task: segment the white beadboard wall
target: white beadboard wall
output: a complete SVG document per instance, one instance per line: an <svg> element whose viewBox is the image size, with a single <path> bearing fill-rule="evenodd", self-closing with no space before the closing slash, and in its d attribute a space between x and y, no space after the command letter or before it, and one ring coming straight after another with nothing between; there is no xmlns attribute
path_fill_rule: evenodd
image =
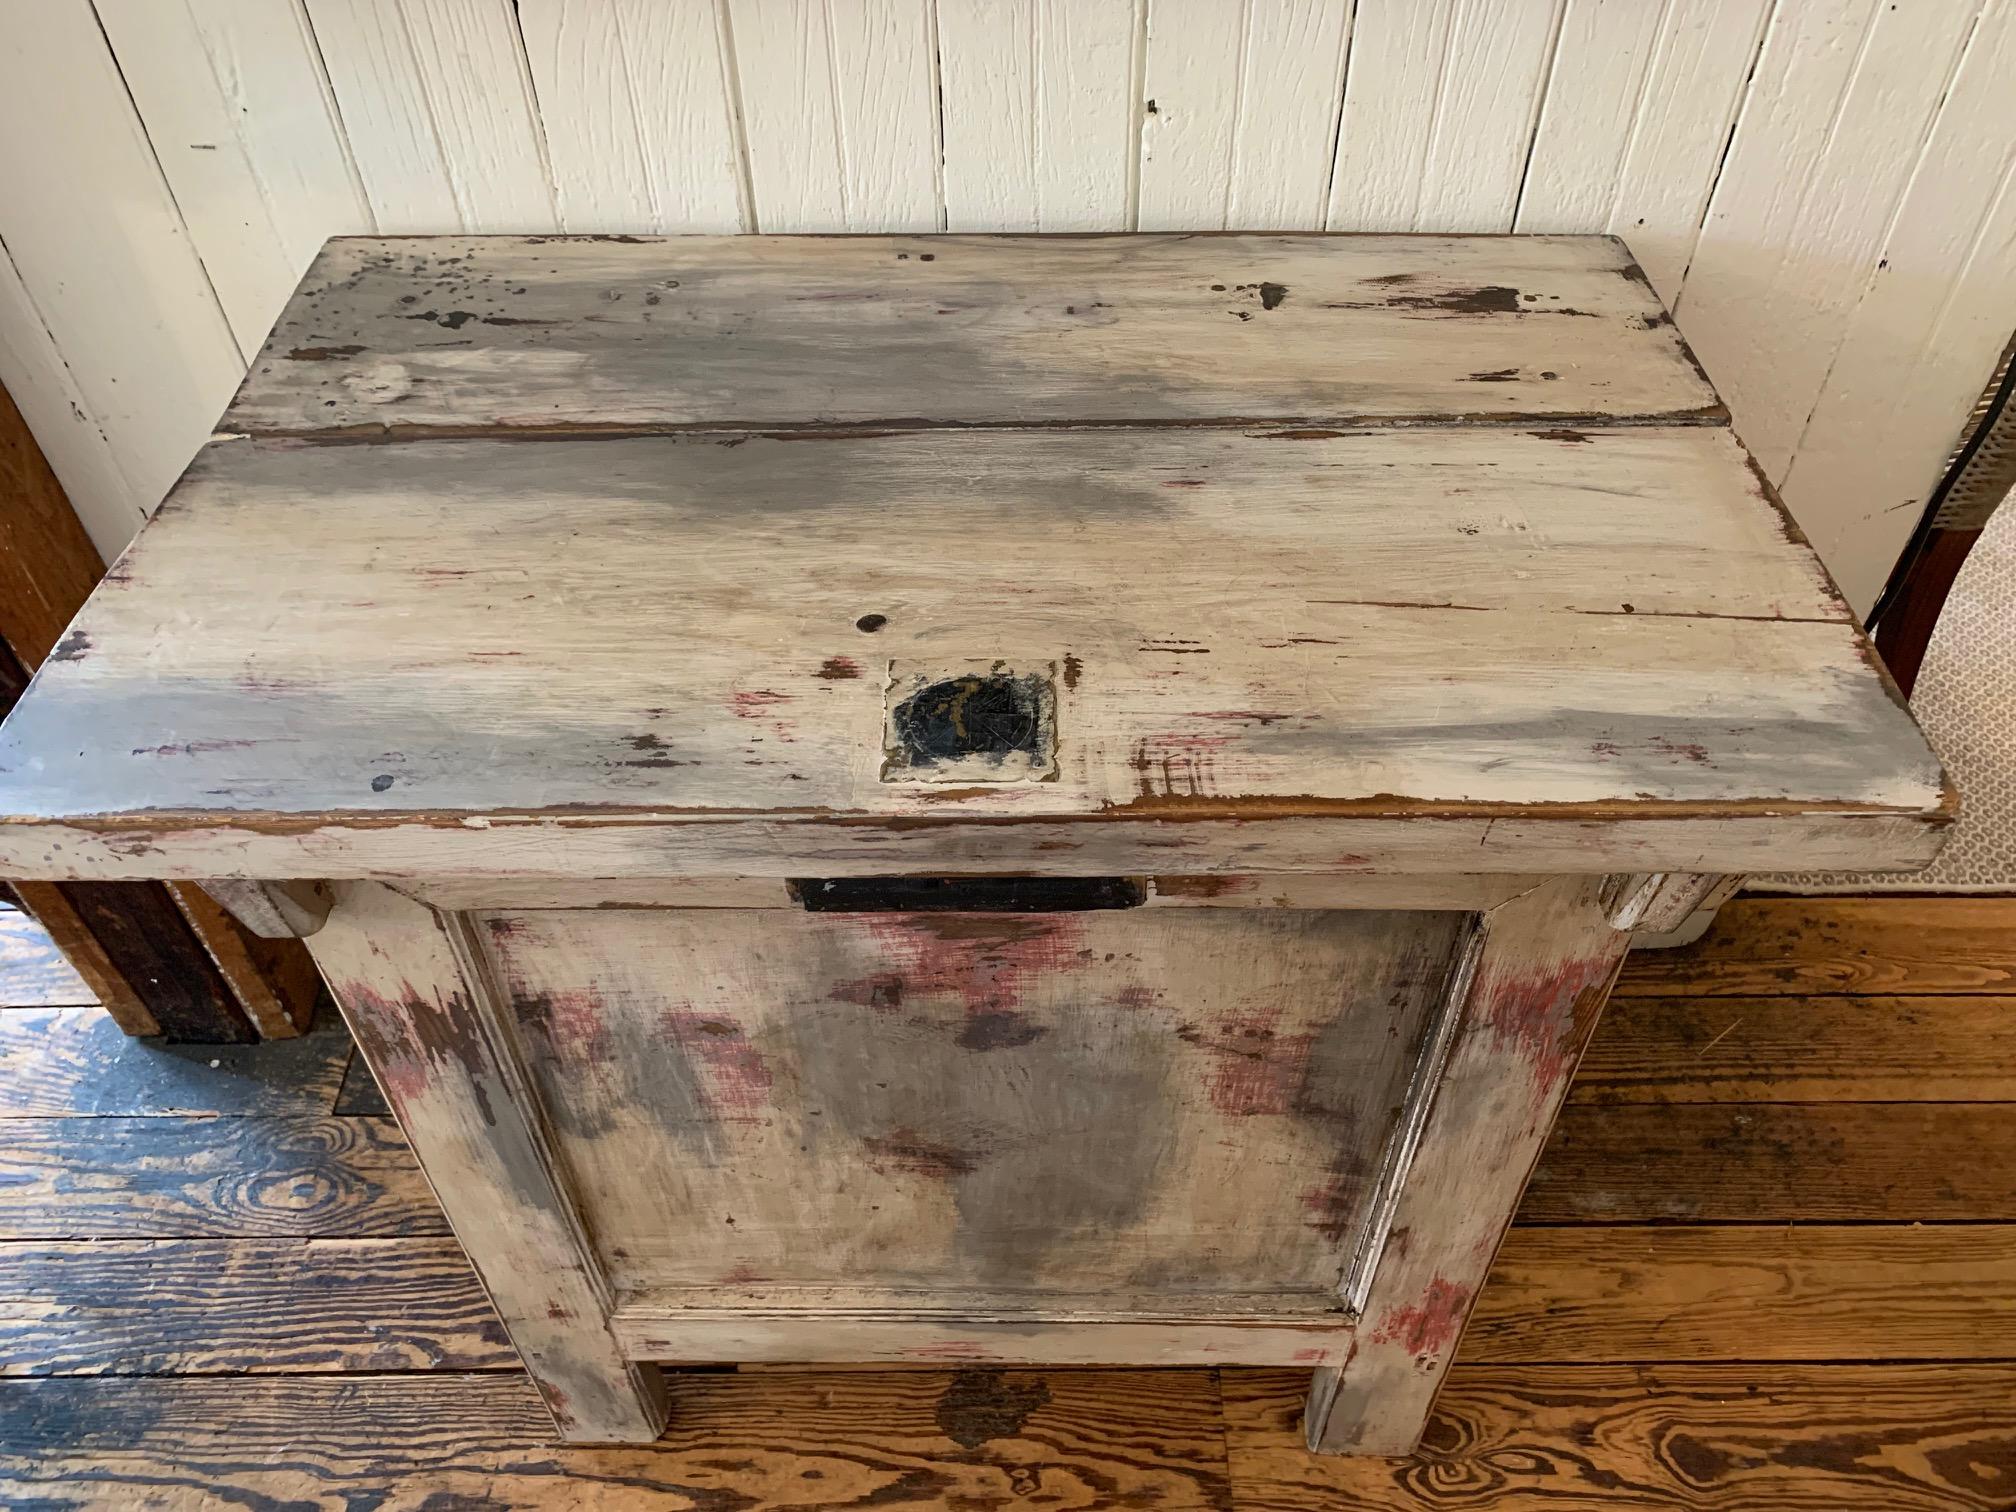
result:
<svg viewBox="0 0 2016 1512"><path fill-rule="evenodd" d="M2016 0L0 0L0 370L107 557L120 549L199 445L288 292L324 236L362 232L1056 231L1205 228L1616 233L1628 242L1730 403L1739 429L1857 606L1871 603L2016 315Z"/></svg>

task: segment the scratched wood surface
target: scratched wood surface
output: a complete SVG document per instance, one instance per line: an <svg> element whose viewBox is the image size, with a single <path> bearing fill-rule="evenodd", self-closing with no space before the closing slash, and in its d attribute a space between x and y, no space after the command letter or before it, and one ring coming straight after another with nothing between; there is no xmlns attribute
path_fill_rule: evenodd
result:
<svg viewBox="0 0 2016 1512"><path fill-rule="evenodd" d="M607 1269L618 1288L718 1288L715 1306L790 1307L793 1289L852 1284L920 1294L983 1293L997 1309L1037 1311L1137 1292L1166 1314L1240 1298L1249 1313L1335 1314L1335 1289L1466 917L1455 913L1168 910L1069 914L804 915L762 910L535 912L487 916L482 932Z"/></svg>
<svg viewBox="0 0 2016 1512"><path fill-rule="evenodd" d="M339 238L325 248L277 324L222 427L261 434L421 428L801 427L821 425L1298 423L1586 417L1591 423L1723 418L1713 395L1620 242L1605 238L1278 237L1237 235L1145 237Z"/></svg>
<svg viewBox="0 0 2016 1512"><path fill-rule="evenodd" d="M1936 765L1820 574L1719 428L1559 430L1542 426L1347 434L1103 431L624 439L321 446L265 441L216 443L85 614L0 739L0 861L44 875L733 875L787 868L1122 870L1280 870L1754 869L1757 864L1911 865L1934 853L1949 803ZM1059 707L1058 780L962 787L884 780L884 701L892 665L971 669L1008 657L1050 681ZM256 553L263 571L218 581L209 567L223 551ZM1243 831L1163 820L1320 818Z"/></svg>

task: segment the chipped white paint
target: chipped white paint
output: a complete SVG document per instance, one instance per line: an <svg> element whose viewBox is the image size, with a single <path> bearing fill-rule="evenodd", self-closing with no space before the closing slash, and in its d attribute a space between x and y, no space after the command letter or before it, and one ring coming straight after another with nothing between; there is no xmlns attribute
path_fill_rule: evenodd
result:
<svg viewBox="0 0 2016 1512"><path fill-rule="evenodd" d="M1026 239L958 237L805 241L784 238L589 241L343 240L326 249L225 419L226 430L271 433L349 427L627 425L1181 422L1340 425L1367 419L1541 417L1715 418L1715 399L1619 244L1603 240L1250 236ZM677 331L679 362L662 357L668 331Z"/></svg>
<svg viewBox="0 0 2016 1512"><path fill-rule="evenodd" d="M310 949L388 1100L423 1160L432 1186L544 1400L560 1437L569 1442L650 1441L663 1429L669 1411L665 1383L655 1367L630 1363L609 1328L614 1292L536 1102L527 1093L512 1004L498 996L478 940L462 916L440 915L378 883L347 887Z"/></svg>
<svg viewBox="0 0 2016 1512"><path fill-rule="evenodd" d="M344 880L310 946L565 1439L648 1442L666 1421L660 1356L1316 1364L1308 1431L1317 1449L1409 1452L1625 948L1623 925L1677 912L1760 848L1781 865L1892 866L1933 849L1951 803L1936 763L1618 242L1595 237L657 238L339 241L289 309L220 437L61 640L0 735L0 872L205 879L269 929L313 927L321 900L230 885ZM1146 880L1164 907L980 911L776 907L771 878L800 878L799 900L848 901L826 878L1063 877ZM591 889L721 879L709 907L497 907L539 877ZM1425 906L1305 908L1364 874ZM433 879L477 891L451 913L415 897Z"/></svg>
<svg viewBox="0 0 2016 1512"><path fill-rule="evenodd" d="M1347 1293L1360 1317L1346 1361L1317 1369L1303 1423L1308 1446L1315 1451L1399 1456L1414 1452L1501 1238L1545 1141L1629 941L1604 920L1600 879L1563 878L1486 913L1452 974L1446 1037L1414 1093L1419 1138L1403 1151L1390 1206L1371 1236Z"/></svg>
<svg viewBox="0 0 2016 1512"><path fill-rule="evenodd" d="M1653 857L1664 824L1768 824L1786 865L1867 838L1866 865L1907 864L1931 844L1948 802L1937 769L1804 544L1791 537L1648 294L1605 239L1167 237L1152 239L363 240L336 245L287 318L228 424L166 514L89 606L0 736L8 864L61 871L98 864L71 831L98 826L147 865L230 878L296 849L273 876L452 872L466 853L514 843L505 828L551 815L549 875L614 875L597 822L661 829L683 875L744 871L729 855L778 822L800 833L784 857L925 847L949 861L959 823L996 822L996 857L1031 837L1162 873L1113 822L1138 819L1197 870L1331 871L1305 848L1353 820L1389 855L1441 831L1407 869L1535 869L1514 847L1495 860L1456 821L1559 823L1583 870L1708 870L1699 835ZM983 665L1047 677L1056 763L983 788L892 780L888 698ZM410 371L383 445L314 446L375 412L344 385L351 360ZM883 301L869 272L909 257L931 298ZM682 434L585 438L563 422L677 428ZM235 549L257 554L260 574L221 581L212 564ZM1104 318L1060 332L1047 312L1096 303ZM438 852L410 860L408 825L439 833ZM1334 350L1358 354L1347 385L1330 390ZM526 422L549 428L536 444L497 438ZM1233 263L1250 292L1205 282ZM491 436L428 440L430 425ZM845 352L849 385L820 364Z"/></svg>

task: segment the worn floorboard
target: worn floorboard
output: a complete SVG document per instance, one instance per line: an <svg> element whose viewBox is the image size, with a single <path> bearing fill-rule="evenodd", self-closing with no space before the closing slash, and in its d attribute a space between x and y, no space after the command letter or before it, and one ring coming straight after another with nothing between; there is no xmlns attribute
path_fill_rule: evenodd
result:
<svg viewBox="0 0 2016 1512"><path fill-rule="evenodd" d="M1445 1385L1420 1456L1413 1460L1322 1458L1302 1453L1297 1425L1304 1383L1296 1372L1226 1370L1223 1382L1230 1468L1236 1506L1281 1512L1471 1507L1496 1512L1639 1509L1711 1509L1728 1512L2005 1512L2016 1498L2016 1369L2006 1365L1876 1366L1459 1366Z"/></svg>
<svg viewBox="0 0 2016 1512"><path fill-rule="evenodd" d="M450 1238L310 1240L108 1240L0 1243L0 1376L117 1375L515 1369L518 1361L461 1250Z"/></svg>
<svg viewBox="0 0 2016 1512"><path fill-rule="evenodd" d="M4 982L5 1007L96 1006L96 997L62 955L44 929L26 911L10 906L0 906L0 982Z"/></svg>
<svg viewBox="0 0 2016 1512"><path fill-rule="evenodd" d="M447 1233L446 1223L393 1121L302 1116L254 1118L116 1117L9 1121L0 1134L0 1239L53 1239L193 1237L358 1237Z"/></svg>
<svg viewBox="0 0 2016 1512"><path fill-rule="evenodd" d="M343 1076L333 1111L341 1117L391 1117L390 1105L362 1057L353 1052Z"/></svg>
<svg viewBox="0 0 2016 1512"><path fill-rule="evenodd" d="M1474 1362L1683 1362L1911 1360L2016 1360L2016 1227L2001 1224L1836 1226L1779 1223L1722 1227L1651 1226L1516 1228L1506 1237L1463 1340L1462 1359Z"/></svg>
<svg viewBox="0 0 2016 1512"><path fill-rule="evenodd" d="M1722 910L1704 938L1684 950L1635 952L1616 988L1621 995L1760 995L2016 993L2016 897L1857 897L1738 898Z"/></svg>
<svg viewBox="0 0 2016 1512"><path fill-rule="evenodd" d="M1579 1069L1571 1097L1575 1103L1686 1103L1890 1101L1926 1100L2004 1102L2016 1100L2016 996L1826 996L1615 997L1607 1009L1602 1029Z"/></svg>
<svg viewBox="0 0 2016 1512"><path fill-rule="evenodd" d="M1018 1505L1208 1509L1231 1507L1218 1390L1210 1371L722 1373L678 1377L669 1432L652 1448L555 1449L531 1388L516 1374L0 1381L0 1498L47 1507L97 1506L427 1509L556 1506L575 1508L1002 1508Z"/></svg>
<svg viewBox="0 0 2016 1512"><path fill-rule="evenodd" d="M300 1037L248 1045L178 1045L127 1036L101 1007L26 1009L0 1015L0 1118L104 1116L296 1114L331 1110L352 1048L340 1021L331 1015Z"/></svg>
<svg viewBox="0 0 2016 1512"><path fill-rule="evenodd" d="M1520 1223L1613 1222L1880 1222L2016 1220L2016 1104L1898 1103L1772 1104L1569 1106L1557 1124L1519 1209Z"/></svg>
<svg viewBox="0 0 2016 1512"><path fill-rule="evenodd" d="M1422 1459L1318 1461L1299 1449L1300 1371L763 1371L682 1375L673 1433L654 1449L560 1450L545 1445L545 1424L369 1075L333 1025L294 1045L171 1051L108 1038L91 1010L14 1002L0 1030L0 1504L49 1507L614 1508L1008 1507L1424 1508L1897 1509L2016 1507L2016 900L1890 898L1742 900L1698 949L1634 958L1487 1286ZM16 994L0 949L0 1004Z"/></svg>

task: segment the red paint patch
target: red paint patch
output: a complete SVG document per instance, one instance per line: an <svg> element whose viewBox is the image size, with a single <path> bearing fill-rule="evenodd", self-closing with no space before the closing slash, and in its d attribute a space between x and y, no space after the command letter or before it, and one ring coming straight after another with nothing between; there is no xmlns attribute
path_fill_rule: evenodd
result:
<svg viewBox="0 0 2016 1512"><path fill-rule="evenodd" d="M371 1066L373 1074L394 1107L403 1109L425 1094L429 1085L429 1074L424 1061L397 1053L379 1057Z"/></svg>
<svg viewBox="0 0 2016 1512"><path fill-rule="evenodd" d="M1594 958L1568 961L1548 971L1498 983L1483 1005L1480 1019L1491 1032L1494 1051L1522 1059L1531 1068L1540 1098L1544 1100L1573 1072L1578 1024L1604 990L1616 961L1608 953Z"/></svg>
<svg viewBox="0 0 2016 1512"><path fill-rule="evenodd" d="M733 693L728 703L736 717L745 720L760 722L781 743L794 743L793 724L782 716L777 706L792 702L791 696L768 690L750 690ZM751 737L757 741L763 737Z"/></svg>
<svg viewBox="0 0 2016 1512"><path fill-rule="evenodd" d="M1362 1186L1359 1181L1334 1173L1318 1184L1304 1190L1300 1199L1301 1205L1310 1216L1309 1225L1333 1243L1340 1243L1351 1234Z"/></svg>
<svg viewBox="0 0 2016 1512"><path fill-rule="evenodd" d="M874 997L883 983L893 981L896 995L887 1006L918 995L952 997L971 1015L1006 1012L1019 1006L1031 980L1081 971L1091 957L1083 948L1083 924L1072 915L913 914L862 916L858 922L872 936L881 954L892 963L892 971L842 984L836 995L858 992L867 983L869 1006L886 1006Z"/></svg>
<svg viewBox="0 0 2016 1512"><path fill-rule="evenodd" d="M741 1026L719 1016L679 1010L667 1010L659 1016L663 1028L705 1074L705 1090L710 1104L724 1116L750 1115L767 1106L774 1076L760 1051L748 1041Z"/></svg>
<svg viewBox="0 0 2016 1512"><path fill-rule="evenodd" d="M571 1407L571 1398L565 1390L535 1376L534 1381L546 1404L557 1428L564 1430L573 1426L575 1422Z"/></svg>
<svg viewBox="0 0 2016 1512"><path fill-rule="evenodd" d="M1314 1035L1307 1033L1284 1035L1276 1031L1282 1010L1278 1005L1229 1022L1196 1041L1216 1058L1206 1086L1213 1107L1227 1116L1285 1115L1292 1111L1296 1095L1304 1083Z"/></svg>
<svg viewBox="0 0 2016 1512"><path fill-rule="evenodd" d="M1397 1307L1385 1314L1370 1336L1374 1343L1397 1344L1413 1356L1439 1356L1452 1348L1460 1337L1472 1290L1439 1276L1432 1281L1419 1302Z"/></svg>
<svg viewBox="0 0 2016 1512"><path fill-rule="evenodd" d="M836 656L825 659L815 677L826 680L849 680L861 678L861 666L853 659L843 656Z"/></svg>
<svg viewBox="0 0 2016 1512"><path fill-rule="evenodd" d="M486 1070L483 1055L471 1039L473 1029L461 999L452 996L444 1003L437 1003L408 982L402 982L396 995L388 996L365 983L332 983L337 995L356 1010L356 1033L371 1069L394 1107L402 1109L431 1093L436 1066L447 1066L453 1079L472 1079L486 1118L491 1114L480 1078Z"/></svg>
<svg viewBox="0 0 2016 1512"><path fill-rule="evenodd" d="M519 996L521 1019L545 1039L557 1058L576 1060L591 1065L603 1065L612 1059L614 1051L599 1000L591 993L580 990L546 994L528 994Z"/></svg>
<svg viewBox="0 0 2016 1512"><path fill-rule="evenodd" d="M1215 754L1240 740L1234 734L1212 735L1172 732L1140 740L1129 762L1137 776L1138 791L1141 797L1180 796L1203 796L1215 789Z"/></svg>

